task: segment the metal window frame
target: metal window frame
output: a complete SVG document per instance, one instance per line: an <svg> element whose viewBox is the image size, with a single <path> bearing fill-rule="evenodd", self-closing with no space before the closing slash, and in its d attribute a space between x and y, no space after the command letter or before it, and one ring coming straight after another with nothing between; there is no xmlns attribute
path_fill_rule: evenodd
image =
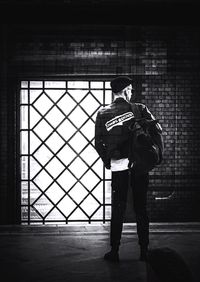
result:
<svg viewBox="0 0 200 282"><path fill-rule="evenodd" d="M21 215L21 208L26 205L21 205L21 180L21 169L20 160L21 156L20 151L20 132L23 130L20 130L20 106L24 104L20 104L20 90L24 88L20 87L21 81L28 81L28 94L30 90L30 81L43 81L43 91L45 91L44 86L44 81L89 81L89 85L88 92L97 100L91 92L90 81L103 81L103 104L99 104L99 108L105 105L105 82L110 80L112 78L92 77L82 77L70 76L66 78L60 77L53 78L51 77L38 77L20 78L18 81L16 105L16 136L17 138L16 147L17 158L16 156L17 164L17 184L20 197L20 213L21 224L31 224L60 223L58 222L67 224L70 222L85 222L89 223L96 222L100 222L104 223L111 220L106 218L106 213L105 211L107 206L111 207L111 203L107 204L105 201L105 181L110 181L110 179L105 179L105 167L103 167L103 203L101 204L92 193L101 181L101 178L94 187L90 191L81 183L88 193L81 201L79 204L75 202L71 196L68 193L72 190L76 183L72 185L68 191L64 191L65 193L56 204L44 193L52 184L52 183L47 186L45 190L41 192L40 196L37 199L43 195L50 201L53 206L47 214L43 217L37 210L37 213L41 216L41 220L32 220L30 217L30 207L35 205L36 200L30 205L30 161L29 159L28 164L28 220L22 220ZM58 209L57 205L67 194L76 205L72 212L66 217L59 209L59 211L65 218L65 220L51 220L45 221L46 216L56 207ZM90 195L96 199L99 203L99 206L89 217L80 206L82 202ZM77 107L80 106L81 108L88 117L86 121L78 128L68 119L73 125L77 130L70 138L68 141L79 131L86 139L86 137L80 130L87 122L90 118L97 110L95 110L92 114L88 115L84 108L79 105L81 102L88 94L81 100L77 103L71 94L70 96L76 103L76 104L72 111ZM87 220L78 220L72 219L68 220L68 218L77 208L81 208L81 209L88 218ZM41 141L40 147L55 131L58 135L60 134L56 130L60 125L67 117L71 112L66 116L62 111L62 109L58 109L65 115L64 120L61 121L45 139ZM66 90L64 94L60 97L56 103L49 97L47 93L44 94L53 102L53 104L43 117L38 111L38 113L42 116L38 123L43 119L54 106L59 107L55 104L64 96L68 89L66 84ZM55 154L49 147L47 144L44 145L52 152L52 157L43 167L41 163L41 170L55 157L62 162L56 154L61 150L64 146L64 143L61 147ZM92 219L92 217L97 211L97 210L103 206L103 219ZM92 167L99 159L98 157L90 166L81 158L81 159L88 167L84 174L79 178L82 178L90 169L99 177L93 170ZM92 143L93 139L88 141L87 145L83 147L79 153L75 152L76 154L75 158L80 157L80 155L88 145ZM28 107L28 127L30 127L30 107ZM30 149L28 145L28 156L33 156L34 151L30 155ZM28 130L28 141L30 144L30 130ZM54 179L57 179L63 173L63 169L60 174ZM62 186L57 182L55 183L63 190ZM28 105L31 105L30 100L28 95ZM71 171L69 172L78 180L79 180ZM37 100L43 94L39 94L39 96L35 99ZM33 133L40 139L36 132ZM52 128L52 125L46 120L46 121ZM72 148L70 144L66 143ZM70 163L71 163L75 160L73 159ZM38 109L34 108L36 111ZM63 139L61 135L59 136ZM66 166L64 164L66 171ZM37 186L35 182L34 185ZM38 187L39 191L41 189ZM94 88L91 89L95 90Z"/></svg>

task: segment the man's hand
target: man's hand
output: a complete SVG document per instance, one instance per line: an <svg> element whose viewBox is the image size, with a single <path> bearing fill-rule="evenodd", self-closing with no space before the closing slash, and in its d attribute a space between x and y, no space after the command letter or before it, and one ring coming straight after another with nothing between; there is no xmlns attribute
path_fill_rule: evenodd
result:
<svg viewBox="0 0 200 282"><path fill-rule="evenodd" d="M110 162L106 162L108 163L104 163L104 166L107 168L105 169L110 169L111 167L111 166Z"/></svg>

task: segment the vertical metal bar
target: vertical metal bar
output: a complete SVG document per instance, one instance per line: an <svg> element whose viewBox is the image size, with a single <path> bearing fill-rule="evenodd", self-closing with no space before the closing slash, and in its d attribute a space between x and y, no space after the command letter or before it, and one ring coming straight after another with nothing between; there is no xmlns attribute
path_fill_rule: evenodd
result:
<svg viewBox="0 0 200 282"><path fill-rule="evenodd" d="M91 81L89 79L88 83L89 87L88 88L90 89L88 89L91 94ZM91 224L91 217L90 215L88 223Z"/></svg>
<svg viewBox="0 0 200 282"><path fill-rule="evenodd" d="M105 168L103 165L103 223L105 223ZM105 106L105 81L103 81L103 106Z"/></svg>
<svg viewBox="0 0 200 282"><path fill-rule="evenodd" d="M28 224L30 224L30 81L28 81Z"/></svg>
<svg viewBox="0 0 200 282"><path fill-rule="evenodd" d="M21 90L21 85L18 84L22 82L17 81L17 85L16 98L15 96L16 102L16 180L17 198L17 223L21 223L21 168L20 159L21 161L20 155L21 151L20 153L20 105L21 93L20 88Z"/></svg>
<svg viewBox="0 0 200 282"><path fill-rule="evenodd" d="M42 92L46 91L45 90L45 81L43 79L42 84ZM46 217L42 216L42 224L45 225L45 218Z"/></svg>

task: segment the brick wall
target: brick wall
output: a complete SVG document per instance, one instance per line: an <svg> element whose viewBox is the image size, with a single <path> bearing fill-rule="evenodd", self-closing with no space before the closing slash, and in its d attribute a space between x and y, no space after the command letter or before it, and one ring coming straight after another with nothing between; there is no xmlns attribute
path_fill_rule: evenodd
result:
<svg viewBox="0 0 200 282"><path fill-rule="evenodd" d="M164 27L108 26L55 26L51 25L41 26L24 26L10 26L4 29L3 43L9 46L6 52L7 59L1 69L3 71L2 80L7 87L1 88L1 104L2 122L1 131L3 135L1 157L5 165L1 173L4 180L1 187L1 199L2 205L1 222L9 222L5 212L9 206L11 220L16 221L16 202L19 196L16 190L16 183L10 174L15 178L15 156L14 152L15 144L14 140L15 126L15 103L16 81L21 78L56 77L100 77L109 79L118 74L127 74L135 79L136 101L146 104L162 125L164 134L165 148L164 162L150 174L150 188L148 196L148 207L152 221L199 221L200 217L199 199L200 201L199 190L200 179L199 172L200 152L199 147L200 135L199 110L200 66L199 29L194 27ZM12 150L7 148L8 143ZM10 77L8 82L6 74ZM132 214L127 216L132 218Z"/></svg>
<svg viewBox="0 0 200 282"><path fill-rule="evenodd" d="M7 190L7 111L6 107L7 103L7 98L6 83L7 79L6 54L6 34L5 29L2 25L1 30L1 37L3 40L3 42L0 47L0 55L1 69L0 73L1 93L1 101L0 106L1 116L0 121L1 143L0 141L1 147L1 183L0 196L1 202L0 209L1 219L1 223L6 222L6 217L5 206L6 205L2 204L6 202Z"/></svg>

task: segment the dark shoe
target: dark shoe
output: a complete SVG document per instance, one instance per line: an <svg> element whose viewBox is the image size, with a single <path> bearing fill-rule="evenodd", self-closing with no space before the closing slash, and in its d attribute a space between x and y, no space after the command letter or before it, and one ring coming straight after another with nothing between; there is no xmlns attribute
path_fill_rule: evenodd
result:
<svg viewBox="0 0 200 282"><path fill-rule="evenodd" d="M111 251L107 253L104 255L104 259L112 262L119 262L119 256L118 252L115 251L115 252L111 250Z"/></svg>
<svg viewBox="0 0 200 282"><path fill-rule="evenodd" d="M140 261L147 261L147 257L148 249L147 247L141 247L140 250Z"/></svg>

